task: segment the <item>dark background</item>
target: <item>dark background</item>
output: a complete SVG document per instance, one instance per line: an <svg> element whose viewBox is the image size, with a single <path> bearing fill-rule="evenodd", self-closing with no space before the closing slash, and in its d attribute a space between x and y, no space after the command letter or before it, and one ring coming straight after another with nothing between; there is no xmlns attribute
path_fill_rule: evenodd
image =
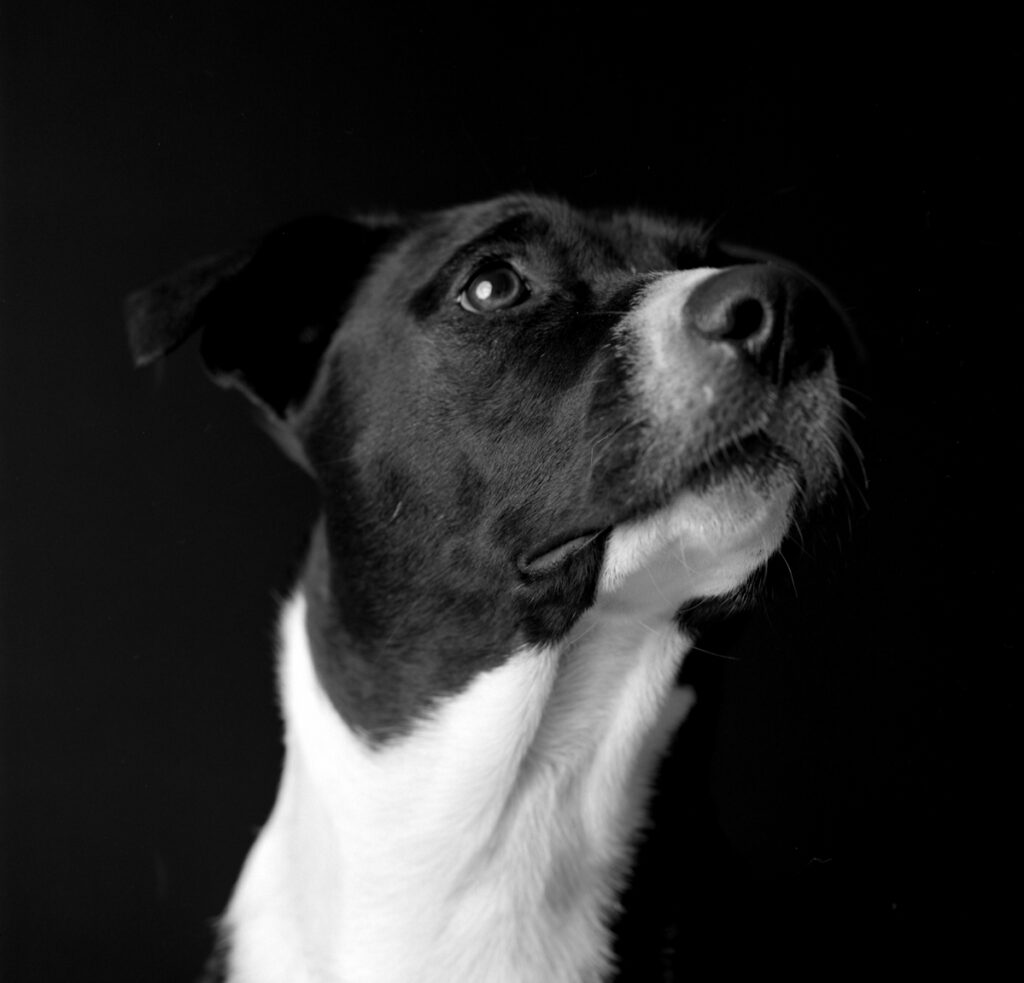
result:
<svg viewBox="0 0 1024 983"><path fill-rule="evenodd" d="M1011 158L1021 117L1005 30L809 22L750 24L738 10L709 25L687 10L492 7L436 19L383 6L62 3L4 3L2 22L2 293L0 297L0 692L3 712L0 751L0 970L5 980L185 980L198 971L246 850L272 802L280 760L271 657L276 604L288 587L315 506L309 486L253 424L247 405L207 384L190 349L155 371L132 371L118 311L126 291L304 212L433 207L521 187L558 193L583 204L638 204L717 222L722 235L790 257L828 283L858 326L869 362L849 383L869 486L853 481L844 519L791 561L777 604L706 647L740 659L691 656L702 700L666 773L621 930L626 979L661 979L662 971L809 968L824 979L854 960L919 969L971 946L993 900L975 873L999 871L1004 845L988 827L993 792L980 775L994 753L979 724L1010 653L1010 634L989 633L1006 581L1008 491L994 476L984 439L1012 449L1005 389L1020 321L1018 160Z"/></svg>

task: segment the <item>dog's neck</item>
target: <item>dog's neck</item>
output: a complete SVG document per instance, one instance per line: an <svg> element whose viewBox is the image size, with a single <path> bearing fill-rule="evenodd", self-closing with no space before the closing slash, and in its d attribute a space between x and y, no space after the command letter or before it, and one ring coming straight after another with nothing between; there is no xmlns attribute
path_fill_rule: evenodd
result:
<svg viewBox="0 0 1024 983"><path fill-rule="evenodd" d="M633 833L642 817L647 783L659 753L689 707L690 693L671 688L687 643L672 623L646 624L595 609L561 647L520 649L503 666L482 675L403 740L373 751L343 723L317 683L307 639L305 602L293 598L284 615L281 682L286 731L286 764L276 807L244 870L227 917L233 974L240 980L450 981L459 979L576 981L599 978L611 959L606 917L628 863Z"/></svg>
<svg viewBox="0 0 1024 983"><path fill-rule="evenodd" d="M230 978L248 983L276 980L394 983L464 980L569 983L604 979L611 965L609 915L625 875L655 762L692 703L692 693L673 686L689 642L673 617L682 599L726 592L742 583L777 545L785 524L786 500L782 500L741 535L709 535L692 501L637 527L616 532L609 547L598 600L558 645L521 648L433 708L406 736L375 747L346 724L318 682L309 640L307 603L301 593L285 608L280 682L286 731L286 761L277 803L249 858L226 917Z"/></svg>

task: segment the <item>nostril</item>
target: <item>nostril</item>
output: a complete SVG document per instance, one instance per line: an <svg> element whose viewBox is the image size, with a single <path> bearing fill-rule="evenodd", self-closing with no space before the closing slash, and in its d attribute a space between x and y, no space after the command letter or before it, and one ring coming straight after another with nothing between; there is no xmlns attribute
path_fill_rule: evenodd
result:
<svg viewBox="0 0 1024 983"><path fill-rule="evenodd" d="M808 288L795 274L766 264L734 267L724 270L698 283L684 302L683 322L695 335L715 344L718 349L730 349L759 371L774 378L782 370L781 359L791 345L793 330L793 305Z"/></svg>
<svg viewBox="0 0 1024 983"><path fill-rule="evenodd" d="M720 340L735 341L743 341L754 337L761 332L768 318L768 313L760 300L749 296L729 306L723 314L722 323L715 334Z"/></svg>

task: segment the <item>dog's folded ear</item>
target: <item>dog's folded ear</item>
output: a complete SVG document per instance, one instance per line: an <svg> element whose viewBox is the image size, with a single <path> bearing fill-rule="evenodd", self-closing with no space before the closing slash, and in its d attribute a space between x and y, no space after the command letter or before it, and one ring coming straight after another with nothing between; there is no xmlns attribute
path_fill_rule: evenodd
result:
<svg viewBox="0 0 1024 983"><path fill-rule="evenodd" d="M192 333L201 332L201 354L209 372L221 384L236 387L278 417L284 417L288 409L301 404L313 384L319 364L355 288L395 226L319 216L297 220L270 233L251 248L203 259L127 298L124 310L135 364L144 366L179 347Z"/></svg>

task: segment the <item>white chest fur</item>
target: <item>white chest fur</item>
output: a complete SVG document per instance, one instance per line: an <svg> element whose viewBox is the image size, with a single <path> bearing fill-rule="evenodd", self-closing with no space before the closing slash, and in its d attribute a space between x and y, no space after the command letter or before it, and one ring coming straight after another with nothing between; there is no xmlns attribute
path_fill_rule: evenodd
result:
<svg viewBox="0 0 1024 983"><path fill-rule="evenodd" d="M644 790L656 755L689 706L685 694L667 699L685 644L677 632L622 623L616 650L592 651L596 629L562 649L522 649L500 668L482 675L407 739L383 750L371 751L338 717L315 680L305 634L305 603L297 597L286 610L281 671L287 742L285 769L277 804L247 863L228 913L234 977L245 981L472 981L576 981L599 978L609 956L604 915L616 892L632 834L643 813Z"/></svg>
<svg viewBox="0 0 1024 983"><path fill-rule="evenodd" d="M722 502L709 511L700 500L685 499L653 520L616 530L608 547L598 602L557 647L523 648L499 668L482 674L399 742L373 751L341 721L316 681L307 639L304 600L297 596L285 609L280 674L287 743L284 774L274 810L249 857L225 919L231 948L230 979L246 983L330 981L349 983L579 983L604 979L610 964L608 914L625 874L655 762L692 702L692 694L672 686L688 642L672 624L672 614L687 597L723 592L741 583L777 544L785 525L789 493L755 516L729 510L738 521L722 526Z"/></svg>

